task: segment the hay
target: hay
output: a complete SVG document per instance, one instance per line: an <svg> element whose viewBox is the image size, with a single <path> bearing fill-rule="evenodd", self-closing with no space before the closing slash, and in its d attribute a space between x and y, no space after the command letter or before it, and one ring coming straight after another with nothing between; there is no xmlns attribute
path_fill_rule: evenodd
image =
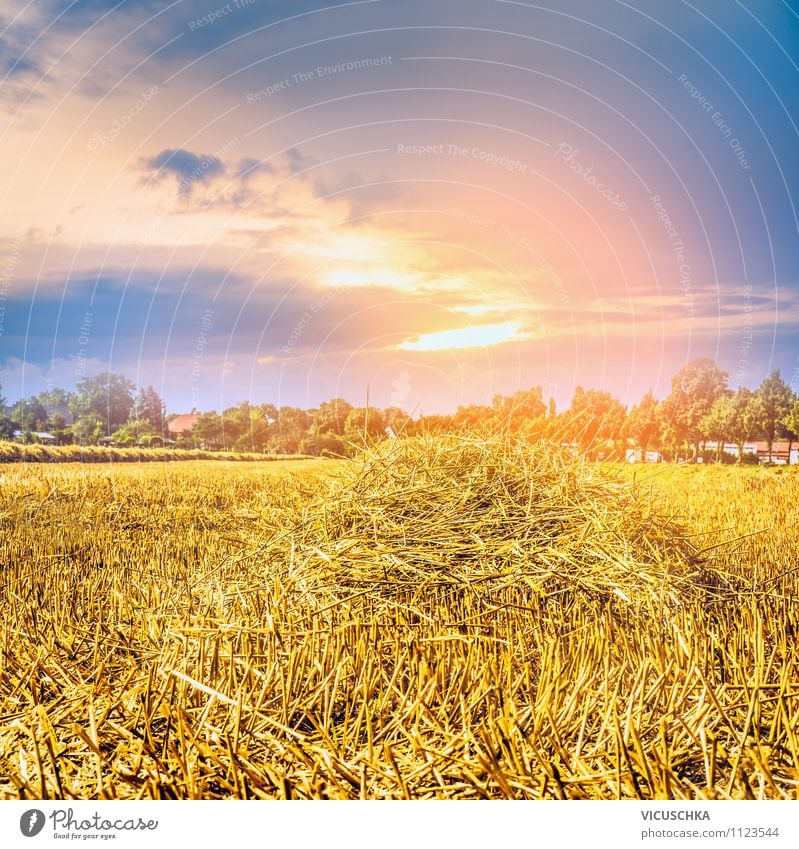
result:
<svg viewBox="0 0 799 849"><path fill-rule="evenodd" d="M172 798L669 799L798 798L799 669L795 522L791 510L799 498L799 476L776 478L762 470L675 468L653 474L663 502L684 513L701 553L647 493L551 447L448 439L398 441L349 463L327 463L286 473L276 463L7 466L0 492L0 799ZM720 587L731 580L747 581L748 591L730 595ZM735 547L716 539L719 527L739 534ZM702 585L713 564L719 582L714 592ZM771 535L753 535L766 518L775 525ZM762 477L769 488L756 493L748 481Z"/></svg>
<svg viewBox="0 0 799 849"><path fill-rule="evenodd" d="M475 587L483 593L502 587L523 587L541 596L579 593L616 600L641 609L676 603L701 588L702 563L682 528L656 511L650 498L639 489L553 445L520 441L463 439L455 437L415 437L381 445L347 464L320 499L294 518L287 516L287 532L274 538L268 548L271 563L282 554L295 578L303 576L305 591L314 588L336 595L364 589L389 598L428 586Z"/></svg>

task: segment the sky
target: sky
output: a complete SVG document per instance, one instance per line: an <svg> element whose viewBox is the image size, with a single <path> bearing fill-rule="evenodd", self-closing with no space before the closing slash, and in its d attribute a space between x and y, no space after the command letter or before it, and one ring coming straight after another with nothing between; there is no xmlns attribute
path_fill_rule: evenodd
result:
<svg viewBox="0 0 799 849"><path fill-rule="evenodd" d="M631 405L650 389L663 398L677 369L695 357L712 356L729 375L730 387L755 386L775 368L799 392L799 3L794 0L638 0L358 0L344 3L170 0L2 0L0 18L0 386L9 401L110 370L157 389L172 412L226 408L243 400L310 407L333 397L426 413L444 412L539 384L563 408L578 386L607 390Z"/></svg>

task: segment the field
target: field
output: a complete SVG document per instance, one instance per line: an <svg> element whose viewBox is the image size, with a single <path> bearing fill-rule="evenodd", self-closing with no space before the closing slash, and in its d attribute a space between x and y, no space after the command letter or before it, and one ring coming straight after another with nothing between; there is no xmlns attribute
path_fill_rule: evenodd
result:
<svg viewBox="0 0 799 849"><path fill-rule="evenodd" d="M68 463L73 462L84 463L134 463L149 462L214 460L227 461L274 461L283 463L293 460L308 459L302 455L293 455L286 457L253 453L211 451L196 449L155 448L90 446L70 445L61 446L38 444L23 444L0 440L0 464L15 463Z"/></svg>
<svg viewBox="0 0 799 849"><path fill-rule="evenodd" d="M7 465L0 474L0 798L546 798L595 799L799 798L799 521L799 473L793 469L640 466L616 469L587 464L545 445L441 439L401 440L348 462Z"/></svg>

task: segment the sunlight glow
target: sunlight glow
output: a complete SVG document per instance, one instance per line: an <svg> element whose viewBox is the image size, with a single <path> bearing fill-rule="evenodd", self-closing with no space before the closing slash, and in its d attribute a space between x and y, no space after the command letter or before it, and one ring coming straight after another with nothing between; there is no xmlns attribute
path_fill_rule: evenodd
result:
<svg viewBox="0 0 799 849"><path fill-rule="evenodd" d="M405 342L398 346L402 350L428 351L493 346L514 339L525 338L518 333L518 325L511 323L498 324L466 327L423 334L413 341Z"/></svg>

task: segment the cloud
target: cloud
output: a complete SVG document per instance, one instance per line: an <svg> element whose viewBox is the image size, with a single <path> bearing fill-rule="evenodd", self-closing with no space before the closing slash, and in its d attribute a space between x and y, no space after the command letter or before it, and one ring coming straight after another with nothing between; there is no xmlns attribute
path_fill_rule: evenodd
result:
<svg viewBox="0 0 799 849"><path fill-rule="evenodd" d="M235 178L244 182L254 177L260 172L271 174L275 173L275 166L271 163L252 158L244 158L239 161L235 171Z"/></svg>
<svg viewBox="0 0 799 849"><path fill-rule="evenodd" d="M290 173L295 174L310 168L316 164L316 160L306 155L296 147L291 147L286 152L286 156Z"/></svg>
<svg viewBox="0 0 799 849"><path fill-rule="evenodd" d="M141 163L143 170L151 172L151 178L158 182L170 175L174 176L177 180L178 194L182 196L190 195L196 183L208 184L225 174L225 164L215 154L196 154L183 148L178 149L166 149L151 157L144 158Z"/></svg>

